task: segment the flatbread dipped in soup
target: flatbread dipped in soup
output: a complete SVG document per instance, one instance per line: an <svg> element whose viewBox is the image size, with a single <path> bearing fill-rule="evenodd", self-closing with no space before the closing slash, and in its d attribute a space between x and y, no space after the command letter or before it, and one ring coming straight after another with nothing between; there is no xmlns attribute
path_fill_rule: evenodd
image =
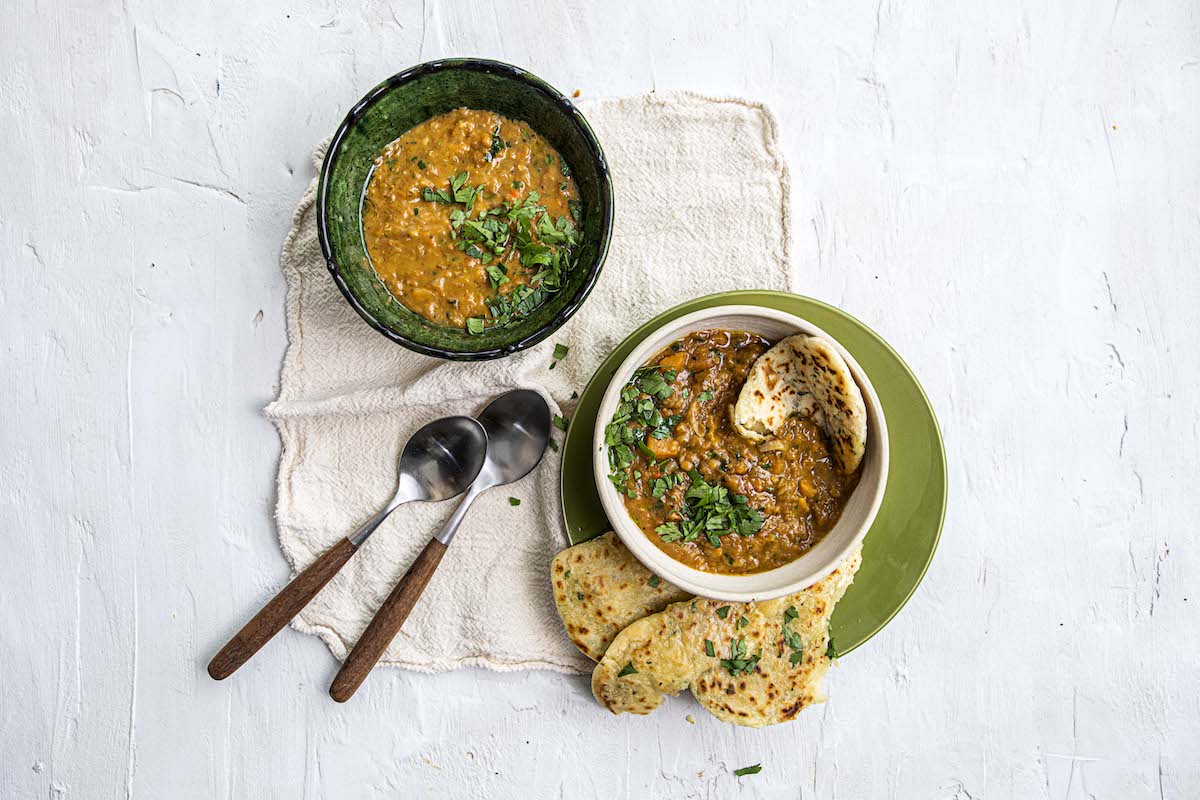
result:
<svg viewBox="0 0 1200 800"><path fill-rule="evenodd" d="M860 417L864 426L855 446L865 443L865 412L857 385L851 380L827 387L840 372L806 371L817 392L827 399L857 392L857 410L813 416L808 405L794 405L768 414L770 426L753 416L763 410L750 400L741 405L747 419L735 425L734 413L750 377L756 391L760 378L776 388L778 378L752 375L765 354L778 353L765 338L745 331L707 330L687 334L639 368L623 390L617 412L605 431L611 480L631 517L654 544L675 560L701 571L731 575L761 572L789 564L815 546L835 525L860 476L860 463L845 456L833 421L855 428ZM787 370L805 371L789 360ZM755 436L742 433L752 422Z"/></svg>
<svg viewBox="0 0 1200 800"><path fill-rule="evenodd" d="M799 415L810 418L828 434L834 457L845 473L856 471L865 453L867 426L865 402L845 360L828 341L806 334L797 334L783 339L757 360L739 395L733 414L734 427L744 436L754 441L765 441L791 417Z"/></svg>
<svg viewBox="0 0 1200 800"><path fill-rule="evenodd" d="M568 273L576 266L580 241L578 228L584 212L570 167L546 140L525 123L492 112L459 108L420 123L386 146L375 161L363 196L362 237L373 269L390 293L409 310L436 324L479 334L490 328L507 326L529 314L562 286Z"/></svg>

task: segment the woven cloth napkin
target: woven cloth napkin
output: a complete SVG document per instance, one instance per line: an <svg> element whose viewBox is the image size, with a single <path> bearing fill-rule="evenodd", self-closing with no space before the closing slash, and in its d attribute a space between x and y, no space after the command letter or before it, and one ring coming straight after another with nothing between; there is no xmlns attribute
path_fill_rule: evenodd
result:
<svg viewBox="0 0 1200 800"><path fill-rule="evenodd" d="M788 287L788 176L776 143L776 121L763 106L741 100L708 98L692 94L652 95L579 104L605 147L614 180L616 213L613 240L604 270L588 301L568 323L541 345L502 360L478 363L447 362L415 354L386 340L363 322L341 296L327 272L318 241L314 213L315 179L299 204L281 258L287 281L287 346L278 399L265 409L282 439L276 515L281 548L297 571L383 506L395 490L397 458L408 436L423 424L447 414L476 414L491 397L516 387L539 389L559 414L571 415L573 399L606 355L637 326L681 301L722 290ZM431 672L476 665L498 670L545 669L572 672L589 669L589 662L568 641L554 607L549 577L549 560L567 544L558 497L559 455L552 450L532 474L516 484L493 489L478 499L405 626L383 656L384 664ZM317 634L343 660L386 596L456 503L411 503L398 509L294 621L297 629ZM570 347L569 355L550 371L555 343ZM325 146L313 155L319 167Z"/></svg>

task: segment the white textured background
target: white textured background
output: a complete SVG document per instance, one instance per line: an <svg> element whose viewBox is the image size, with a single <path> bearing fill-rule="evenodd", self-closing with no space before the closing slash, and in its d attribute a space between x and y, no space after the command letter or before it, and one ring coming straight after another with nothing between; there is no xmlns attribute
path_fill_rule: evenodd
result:
<svg viewBox="0 0 1200 800"><path fill-rule="evenodd" d="M18 0L0 18L0 798L599 797L1195 798L1200 795L1200 595L1197 583L1200 334L1200 6L1179 0L646 3L367 2L286 3ZM681 698L646 719L612 718L597 709L584 680L543 673L377 674L345 708L324 696L336 664L320 640L287 631L232 680L216 685L202 671L213 651L288 575L270 520L278 438L259 410L271 399L285 342L279 249L293 207L311 176L307 155L359 96L384 77L423 59L483 54L527 66L561 88L594 97L677 87L766 100L778 115L793 177L796 288L842 306L882 332L915 367L941 416L949 451L952 498L941 549L922 588L893 624L834 671L831 702L790 725L754 733L721 725ZM764 772L738 781L729 771L758 761Z"/></svg>

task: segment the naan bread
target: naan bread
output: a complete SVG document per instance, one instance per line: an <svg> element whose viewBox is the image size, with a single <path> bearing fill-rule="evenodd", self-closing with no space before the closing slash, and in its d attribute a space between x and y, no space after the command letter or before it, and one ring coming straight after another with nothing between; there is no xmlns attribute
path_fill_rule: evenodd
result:
<svg viewBox="0 0 1200 800"><path fill-rule="evenodd" d="M593 672L592 689L597 700L614 713L650 714L666 697L688 687L703 707L718 718L744 726L761 727L793 719L805 706L825 700L820 684L831 662L827 656L829 618L862 561L857 550L839 568L817 584L801 592L776 600L745 604L697 599L673 604L661 612L632 623L616 637ZM744 646L746 671L732 677L727 667L739 640ZM706 654L706 640L712 643L714 655ZM757 663L746 663L754 654L761 654ZM724 616L716 612L727 605L729 609ZM802 653L793 664L792 654Z"/></svg>
<svg viewBox="0 0 1200 800"><path fill-rule="evenodd" d="M658 579L633 556L612 531L600 537L569 548L557 554L550 565L556 605L571 641L587 656L598 662L616 635L632 622L662 610L672 603L692 597L687 593L664 580Z"/></svg>
<svg viewBox="0 0 1200 800"><path fill-rule="evenodd" d="M867 416L864 400L845 360L828 341L805 334L797 334L784 339L758 358L741 391L733 411L734 427L740 434L754 441L763 441L791 416L802 415L810 417L828 433L837 462L846 473L856 470L864 455L867 432Z"/></svg>

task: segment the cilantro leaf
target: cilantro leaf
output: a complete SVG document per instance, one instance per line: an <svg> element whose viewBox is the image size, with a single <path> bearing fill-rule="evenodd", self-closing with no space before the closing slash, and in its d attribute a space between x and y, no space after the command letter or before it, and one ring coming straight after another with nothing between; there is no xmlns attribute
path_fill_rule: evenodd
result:
<svg viewBox="0 0 1200 800"><path fill-rule="evenodd" d="M455 202L452 196L443 190L436 189L429 187L422 188L421 196L424 201L446 204L452 204Z"/></svg>
<svg viewBox="0 0 1200 800"><path fill-rule="evenodd" d="M745 636L732 641L730 645L730 658L720 660L720 666L728 671L733 678L741 674L749 674L755 670L761 657L761 653L748 657Z"/></svg>
<svg viewBox="0 0 1200 800"><path fill-rule="evenodd" d="M504 283L510 281L506 270L503 266L487 265L484 270L488 276L493 288L497 288Z"/></svg>
<svg viewBox="0 0 1200 800"><path fill-rule="evenodd" d="M491 145L488 152L484 154L485 161L490 162L505 149L509 146L506 142L499 137L499 126L498 126L492 133Z"/></svg>
<svg viewBox="0 0 1200 800"><path fill-rule="evenodd" d="M655 531L661 537L664 542L672 542L677 541L683 538L683 534L679 529L677 524L673 522L669 522L656 527Z"/></svg>

